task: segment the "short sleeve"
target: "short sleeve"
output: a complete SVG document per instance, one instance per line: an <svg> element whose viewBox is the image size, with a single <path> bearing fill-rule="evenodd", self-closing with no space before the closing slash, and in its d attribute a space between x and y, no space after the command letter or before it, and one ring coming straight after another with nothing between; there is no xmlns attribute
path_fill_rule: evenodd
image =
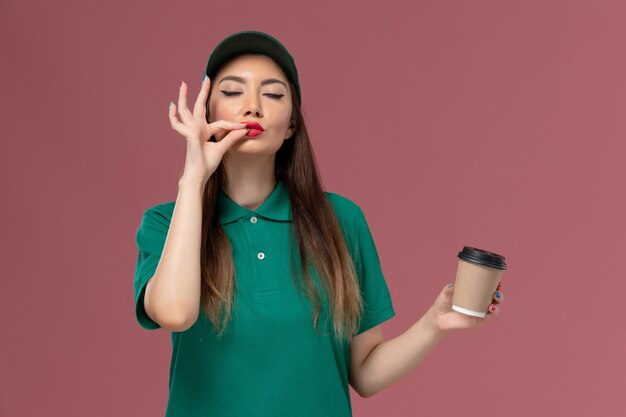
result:
<svg viewBox="0 0 626 417"><path fill-rule="evenodd" d="M356 231L357 245L356 267L361 287L361 291L364 302L364 313L357 334L362 333L391 318L395 315L389 290L383 274L377 250L370 230L367 222L361 210L358 211Z"/></svg>
<svg viewBox="0 0 626 417"><path fill-rule="evenodd" d="M171 218L160 211L153 207L144 212L140 225L136 233L136 245L138 250L134 278L134 294L136 318L141 327L150 330L159 329L160 325L151 319L146 313L144 303L144 298L147 282L154 274L157 268L163 249L169 228Z"/></svg>

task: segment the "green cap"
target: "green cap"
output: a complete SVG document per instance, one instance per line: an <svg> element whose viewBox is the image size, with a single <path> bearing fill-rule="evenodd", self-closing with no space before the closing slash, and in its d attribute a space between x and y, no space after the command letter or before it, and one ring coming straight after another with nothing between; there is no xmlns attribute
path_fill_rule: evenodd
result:
<svg viewBox="0 0 626 417"><path fill-rule="evenodd" d="M270 57L280 66L290 80L295 86L298 100L301 104L301 95L297 70L294 59L285 47L275 38L266 33L255 31L242 31L233 34L223 39L215 48L211 54L208 61L205 73L212 81L220 67L230 59L240 54L250 52L260 53Z"/></svg>

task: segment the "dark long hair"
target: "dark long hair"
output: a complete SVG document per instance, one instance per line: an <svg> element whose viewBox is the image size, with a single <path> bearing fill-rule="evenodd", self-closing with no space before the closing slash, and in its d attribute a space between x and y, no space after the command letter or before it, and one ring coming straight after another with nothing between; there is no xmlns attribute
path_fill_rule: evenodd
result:
<svg viewBox="0 0 626 417"><path fill-rule="evenodd" d="M322 297L308 271L311 260L319 278L327 301L335 335L338 340L346 342L356 333L363 313L363 304L355 267L333 208L325 195L321 184L316 161L305 124L301 106L298 100L293 83L289 80L292 102L291 122L295 128L293 136L284 142L275 155L275 178L282 180L288 193L292 209L292 245L297 245L301 274L292 273L292 278L297 288L305 293L312 305L312 324L316 332L323 302ZM222 336L231 318L236 277L231 244L220 223L217 211L219 191L227 186L228 180L222 163L205 184L202 213L201 262L201 308L210 319L218 337ZM207 123L210 118L207 99ZM295 264L293 257L291 263L293 273Z"/></svg>

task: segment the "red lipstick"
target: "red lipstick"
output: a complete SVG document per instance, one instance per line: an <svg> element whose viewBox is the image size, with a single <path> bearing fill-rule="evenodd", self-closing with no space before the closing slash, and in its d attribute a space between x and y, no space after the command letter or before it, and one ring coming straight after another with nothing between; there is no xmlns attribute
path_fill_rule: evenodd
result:
<svg viewBox="0 0 626 417"><path fill-rule="evenodd" d="M248 129L248 131L247 136L251 136L252 137L257 136L263 133L264 131L263 127L257 122L240 122L245 124Z"/></svg>

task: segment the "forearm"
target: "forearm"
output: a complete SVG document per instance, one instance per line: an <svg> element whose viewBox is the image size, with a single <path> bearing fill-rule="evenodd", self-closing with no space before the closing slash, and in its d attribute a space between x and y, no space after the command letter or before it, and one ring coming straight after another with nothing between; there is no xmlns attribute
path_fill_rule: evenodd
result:
<svg viewBox="0 0 626 417"><path fill-rule="evenodd" d="M204 185L199 182L185 182L181 180L169 230L159 264L152 279L147 288L145 298L146 311L162 326L178 331L194 322L198 314L201 284L200 253L202 214L202 196Z"/></svg>
<svg viewBox="0 0 626 417"><path fill-rule="evenodd" d="M397 337L384 341L371 351L361 365L359 372L361 395L368 397L393 384L407 375L422 362L431 351L445 336L445 332L437 329L431 318L430 310L406 331Z"/></svg>

